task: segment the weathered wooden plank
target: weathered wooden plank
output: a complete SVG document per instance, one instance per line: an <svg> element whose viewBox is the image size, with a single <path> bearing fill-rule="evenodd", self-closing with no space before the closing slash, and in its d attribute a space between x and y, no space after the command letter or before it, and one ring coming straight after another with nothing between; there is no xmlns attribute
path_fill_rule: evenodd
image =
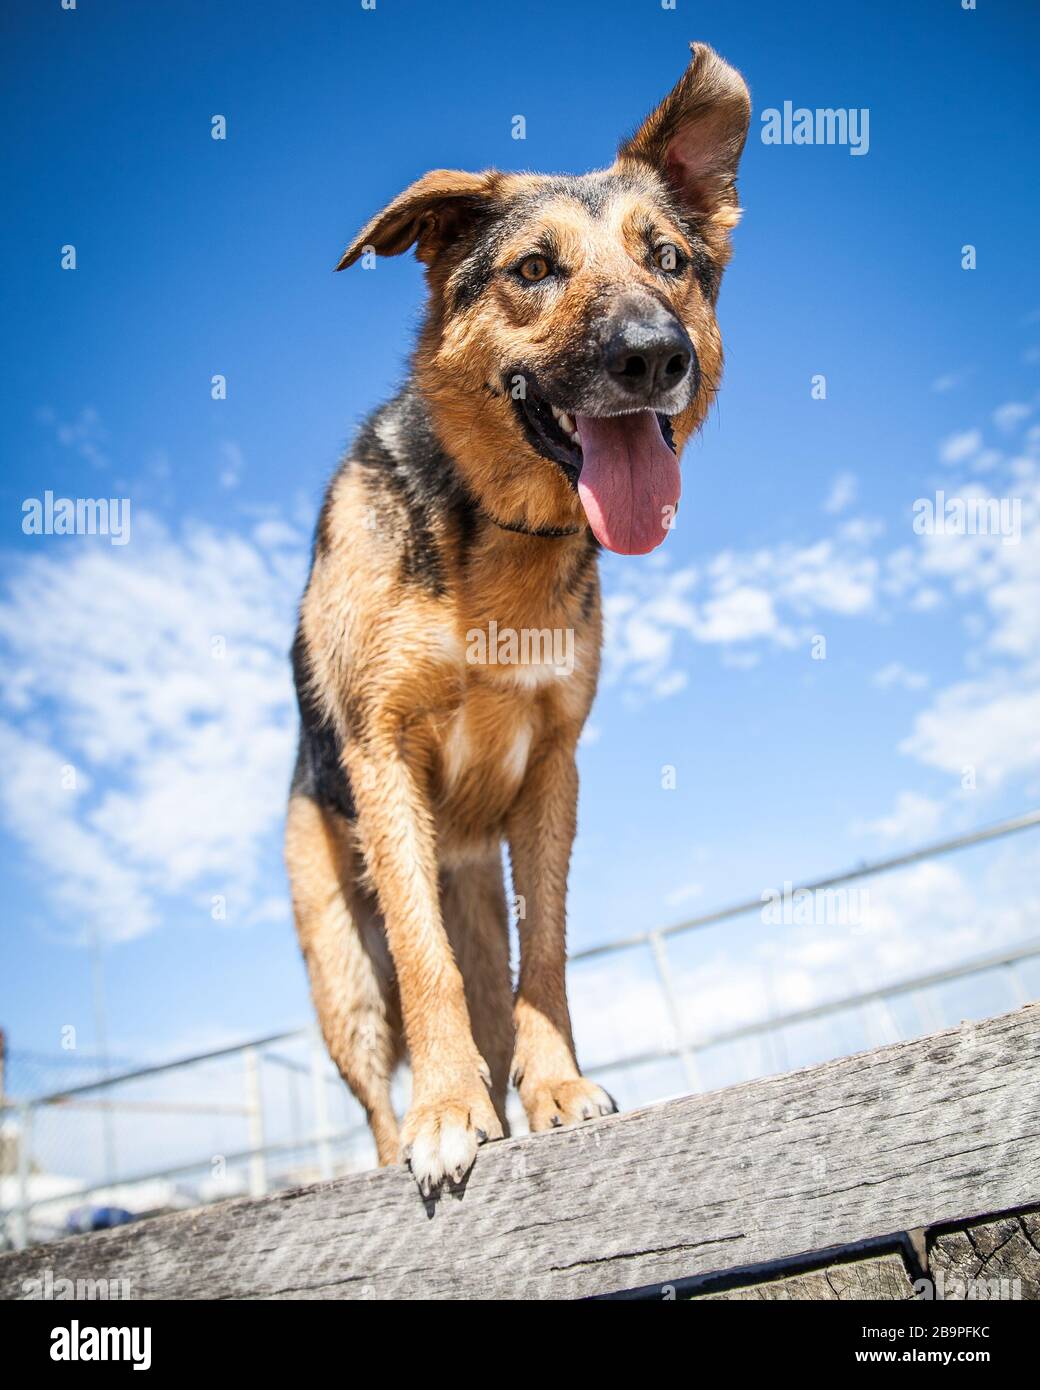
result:
<svg viewBox="0 0 1040 1390"><path fill-rule="evenodd" d="M988 1221L971 1222L956 1230L947 1230L929 1234L929 1275L936 1286L936 1296L951 1301L1020 1298L1024 1300L1040 1300L1040 1212L1023 1212Z"/></svg>
<svg viewBox="0 0 1040 1390"><path fill-rule="evenodd" d="M125 1279L135 1297L569 1298L644 1286L688 1276L762 1263L900 1231L1034 1204L1040 1196L1040 1004L1006 1016L716 1093L684 1098L573 1129L492 1145L483 1150L464 1191L426 1207L403 1169L383 1170L252 1201L240 1200L0 1257L0 1297L24 1297L23 1283L50 1268L56 1277Z"/></svg>
<svg viewBox="0 0 1040 1390"><path fill-rule="evenodd" d="M837 1263L815 1270L745 1285L717 1292L693 1296L698 1301L804 1301L905 1300L914 1297L912 1278L901 1255L891 1252L886 1254Z"/></svg>

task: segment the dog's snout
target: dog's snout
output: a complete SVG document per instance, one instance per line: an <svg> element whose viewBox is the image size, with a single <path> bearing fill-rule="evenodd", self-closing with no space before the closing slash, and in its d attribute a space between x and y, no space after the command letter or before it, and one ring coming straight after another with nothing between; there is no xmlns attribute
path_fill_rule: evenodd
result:
<svg viewBox="0 0 1040 1390"><path fill-rule="evenodd" d="M684 382L690 371L693 358L693 346L686 332L677 320L662 321L635 318L627 320L616 326L605 346L603 362L604 368L614 385L629 395L648 401L673 390Z"/></svg>

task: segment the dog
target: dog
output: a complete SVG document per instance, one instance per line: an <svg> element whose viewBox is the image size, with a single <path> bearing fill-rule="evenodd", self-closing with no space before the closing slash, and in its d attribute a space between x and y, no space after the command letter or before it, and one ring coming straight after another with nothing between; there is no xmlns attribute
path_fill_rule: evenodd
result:
<svg viewBox="0 0 1040 1390"><path fill-rule="evenodd" d="M598 550L644 555L667 538L679 499L681 451L705 417L723 372L715 305L739 210L735 178L750 119L745 80L706 45L696 44L681 80L602 171L574 177L440 170L425 174L379 212L347 248L336 269L414 249L428 280L428 304L406 385L365 422L324 496L292 657L302 728L287 817L286 854L296 925L324 1038L336 1067L366 1111L381 1165L407 1161L424 1197L465 1180L481 1143L506 1135L506 1087L516 1085L532 1132L577 1124L615 1111L613 1099L578 1070L565 985L565 899L577 804L576 745L596 691L601 637ZM519 977L512 983L502 845L508 845L519 940ZM391 1077L406 1056L412 1072L411 1105L400 1128L391 1103ZM558 635L566 636L571 659L555 661Z"/></svg>

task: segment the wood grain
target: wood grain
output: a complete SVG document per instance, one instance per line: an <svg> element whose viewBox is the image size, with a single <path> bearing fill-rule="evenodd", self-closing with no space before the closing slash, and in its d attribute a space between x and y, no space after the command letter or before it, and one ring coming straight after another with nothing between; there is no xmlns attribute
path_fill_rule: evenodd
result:
<svg viewBox="0 0 1040 1390"><path fill-rule="evenodd" d="M719 1292L695 1296L696 1301L830 1301L877 1300L892 1301L913 1298L913 1283L903 1258L894 1252L881 1255L837 1263L820 1269L745 1285Z"/></svg>
<svg viewBox="0 0 1040 1390"><path fill-rule="evenodd" d="M54 1277L127 1280L135 1298L571 1298L665 1283L678 1278L767 1262L898 1232L1031 1205L1040 1200L1040 1004L1001 1017L711 1094L687 1097L579 1127L483 1148L464 1191L425 1206L406 1171L387 1169L254 1200L237 1200L0 1257L0 1298L25 1297L26 1284L50 1268Z"/></svg>
<svg viewBox="0 0 1040 1390"><path fill-rule="evenodd" d="M1040 1212L1021 1212L992 1221L972 1222L957 1230L929 1234L929 1275L946 1301L1005 1299L1040 1300Z"/></svg>

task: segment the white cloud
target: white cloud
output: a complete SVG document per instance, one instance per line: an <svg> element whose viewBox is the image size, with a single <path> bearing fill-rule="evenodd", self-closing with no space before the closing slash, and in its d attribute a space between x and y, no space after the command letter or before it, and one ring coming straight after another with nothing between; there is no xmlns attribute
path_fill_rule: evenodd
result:
<svg viewBox="0 0 1040 1390"><path fill-rule="evenodd" d="M940 693L931 706L916 717L911 734L900 744L900 751L959 779L970 768L979 787L998 787L1012 777L1040 768L1040 670L1022 680L1002 674L988 680L960 682Z"/></svg>
<svg viewBox="0 0 1040 1390"><path fill-rule="evenodd" d="M979 450L982 444L982 435L978 429L953 434L947 437L940 445L939 454L940 459L944 464L953 465L964 462Z"/></svg>
<svg viewBox="0 0 1040 1390"><path fill-rule="evenodd" d="M965 368L942 375L931 382L931 390L937 393L945 393L960 386L972 375L974 368Z"/></svg>
<svg viewBox="0 0 1040 1390"><path fill-rule="evenodd" d="M859 487L858 480L855 475L850 472L843 472L834 479L827 497L823 505L824 510L831 514L837 514L845 510L857 499Z"/></svg>
<svg viewBox="0 0 1040 1390"><path fill-rule="evenodd" d="M240 484L244 469L244 456L240 445L234 441L222 441L219 451L221 462L220 483L223 488L230 490L235 488Z"/></svg>
<svg viewBox="0 0 1040 1390"><path fill-rule="evenodd" d="M903 791L897 796L894 808L888 815L856 826L857 832L875 835L888 840L922 840L934 834L942 819L944 808L941 802L911 791Z"/></svg>
<svg viewBox="0 0 1040 1390"><path fill-rule="evenodd" d="M703 605L700 616L694 622L694 632L698 640L709 643L730 643L771 636L778 632L780 628L772 598L764 589L743 585L708 599Z"/></svg>
<svg viewBox="0 0 1040 1390"><path fill-rule="evenodd" d="M703 886L697 882L690 882L681 885L667 893L664 898L665 904L670 907L677 907L703 894Z"/></svg>
<svg viewBox="0 0 1040 1390"><path fill-rule="evenodd" d="M0 813L18 840L36 861L47 893L61 915L71 923L88 918L111 939L129 938L157 924L154 906L136 874L113 854L82 813L88 778L84 772L75 772L79 787L65 785L71 768L62 752L0 720L0 753L6 773L0 786Z"/></svg>
<svg viewBox="0 0 1040 1390"><path fill-rule="evenodd" d="M998 534L922 536L916 558L918 578L950 584L956 597L980 599L987 614L987 647L1023 658L1040 649L1040 470L1033 459L1021 458L1015 472L1015 483L1002 499L1016 507L1019 517L1018 537ZM996 496L996 488L989 493L972 483L957 490L961 498Z"/></svg>
<svg viewBox="0 0 1040 1390"><path fill-rule="evenodd" d="M786 558L782 555L777 557L779 589L780 597L791 603L795 610L807 616L817 610L848 616L864 614L874 606L879 564L874 558L853 552L852 546L840 547L832 540L824 540L813 546L796 551Z"/></svg>
<svg viewBox="0 0 1040 1390"><path fill-rule="evenodd" d="M273 550L283 548L298 548L305 544L305 539L297 528L277 519L260 521L253 529L252 537L257 546L264 550Z"/></svg>
<svg viewBox="0 0 1040 1390"><path fill-rule="evenodd" d="M1022 402L1012 401L1003 404L993 412L993 420L999 429L1005 432L1011 432L1020 424L1032 414L1032 407L1028 404Z"/></svg>
<svg viewBox="0 0 1040 1390"><path fill-rule="evenodd" d="M1 812L38 871L42 884L71 922L87 921L108 938L134 936L156 925L164 896L187 894L208 917L211 896L225 896L229 924L270 912L269 872L287 790L296 717L288 661L295 602L302 581L304 553L266 550L240 536L195 526L174 539L145 516L138 516L132 544L118 549L82 540L17 563L0 609L2 743L7 776ZM79 792L62 791L55 771L63 766L75 767Z"/></svg>
<svg viewBox="0 0 1040 1390"><path fill-rule="evenodd" d="M1003 460L1004 456L998 449L987 448L980 451L970 462L971 472L980 473L992 472Z"/></svg>
<svg viewBox="0 0 1040 1390"><path fill-rule="evenodd" d="M110 461L104 449L108 439L108 434L96 409L90 405L82 409L73 421L61 421L52 407L44 407L37 412L37 418L41 424L51 429L57 442L64 448L71 450L93 466L99 468L107 468Z"/></svg>
<svg viewBox="0 0 1040 1390"><path fill-rule="evenodd" d="M880 577L879 562L868 552L882 529L875 523L861 520L844 523L836 536L801 547L784 545L743 552L728 550L718 553L703 570L690 567L673 571L664 563L642 567L610 567L607 571L604 607L607 635L605 668L608 682L623 679L638 690L667 696L685 686L674 676L682 656L681 640L718 647L724 664L746 668L757 660L757 654L746 649L751 643L765 643L776 649L789 649L809 640L821 613L856 617L874 610Z"/></svg>
<svg viewBox="0 0 1040 1390"><path fill-rule="evenodd" d="M872 678L872 683L880 689L889 689L896 686L909 691L921 690L929 685L929 678L925 673L909 670L901 662L892 662L877 671Z"/></svg>

